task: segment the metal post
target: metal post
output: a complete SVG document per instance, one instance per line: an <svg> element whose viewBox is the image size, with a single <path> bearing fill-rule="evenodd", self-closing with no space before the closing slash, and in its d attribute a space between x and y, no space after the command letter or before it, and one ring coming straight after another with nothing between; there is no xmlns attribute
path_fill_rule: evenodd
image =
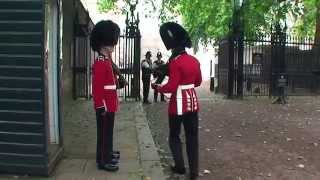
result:
<svg viewBox="0 0 320 180"><path fill-rule="evenodd" d="M244 56L243 58L244 52L244 41L243 32L240 30L241 31L239 35L238 42L238 63L237 80L237 96L241 98L243 97L243 70Z"/></svg>
<svg viewBox="0 0 320 180"><path fill-rule="evenodd" d="M229 71L231 71L229 74L229 86L228 97L234 96L233 95L235 90L236 96L242 98L243 96L243 69L244 57L243 59L244 51L244 38L243 27L244 25L242 15L243 1L241 0L234 0L233 22L232 25L232 38L230 42L231 43L230 50L229 67ZM237 45L237 55L234 54L235 50L234 46L235 42ZM237 60L235 63L235 56ZM234 90L234 85L236 85L236 86ZM235 68L236 65L236 70Z"/></svg>
<svg viewBox="0 0 320 180"><path fill-rule="evenodd" d="M210 60L210 77L212 77L212 60Z"/></svg>
<svg viewBox="0 0 320 180"><path fill-rule="evenodd" d="M275 100L272 102L275 104L285 104L286 102L286 93L285 93L287 86L288 81L286 73L285 57L286 43L286 28L282 29L278 21L275 28L275 33L273 39L272 54L273 52L272 59L271 67L272 69L272 95L275 96Z"/></svg>
<svg viewBox="0 0 320 180"><path fill-rule="evenodd" d="M214 90L214 77L212 77L212 73L213 72L212 68L213 70L212 66L213 64L211 59L210 62L210 91L213 92Z"/></svg>
<svg viewBox="0 0 320 180"><path fill-rule="evenodd" d="M234 80L234 39L232 36L229 40L229 44L228 42L229 47L228 50L229 48L229 52L228 67L228 92L227 96L228 98L232 98L233 96Z"/></svg>
<svg viewBox="0 0 320 180"><path fill-rule="evenodd" d="M125 37L129 42L129 52L127 47L126 51L130 56L130 60L128 60L128 64L132 64L127 67L129 69L133 69L128 72L128 79L127 79L129 83L128 91L130 91L124 96L128 97L135 98L135 100L140 100L140 69L141 47L141 37L139 29L139 24L140 22L139 17L139 13L135 14L136 6L138 4L138 0L132 0L134 1L129 1L130 5L130 10L128 14L127 12L126 25L126 32Z"/></svg>

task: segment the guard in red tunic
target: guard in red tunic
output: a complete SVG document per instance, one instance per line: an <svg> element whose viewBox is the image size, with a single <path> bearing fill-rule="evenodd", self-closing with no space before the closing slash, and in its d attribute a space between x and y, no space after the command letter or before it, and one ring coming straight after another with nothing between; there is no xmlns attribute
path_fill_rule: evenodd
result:
<svg viewBox="0 0 320 180"><path fill-rule="evenodd" d="M99 169L110 171L116 171L119 169L118 164L118 160L119 154L113 151L113 135L115 112L118 111L117 81L112 63L111 55L115 46L118 41L120 30L117 24L109 20L107 21L101 21L97 23L92 31L90 40L92 48L94 51L98 52L99 56L95 61L93 65L93 74L92 79L94 107L96 111L97 125L97 148L96 161Z"/></svg>
<svg viewBox="0 0 320 180"><path fill-rule="evenodd" d="M166 85L153 84L152 87L162 93L171 93L168 112L169 114L169 143L175 165L171 167L174 173L183 174L185 173L185 167L180 136L181 125L183 124L185 130L186 142L186 147L188 158L190 173L190 179L195 180L198 176L199 167L198 162L199 143L198 138L198 116L199 106L198 99L194 88L200 86L202 80L199 60L194 57L186 53L185 49L186 47L191 48L191 41L188 34L183 27L176 23L169 22L164 24L160 28L160 34L163 42L168 50L172 49L172 54L169 60L169 79Z"/></svg>

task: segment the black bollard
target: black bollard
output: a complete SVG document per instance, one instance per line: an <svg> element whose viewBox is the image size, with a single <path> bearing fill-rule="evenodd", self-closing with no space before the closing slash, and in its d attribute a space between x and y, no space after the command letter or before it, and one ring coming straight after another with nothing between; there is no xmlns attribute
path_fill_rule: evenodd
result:
<svg viewBox="0 0 320 180"><path fill-rule="evenodd" d="M210 91L213 92L214 92L214 77L210 77Z"/></svg>

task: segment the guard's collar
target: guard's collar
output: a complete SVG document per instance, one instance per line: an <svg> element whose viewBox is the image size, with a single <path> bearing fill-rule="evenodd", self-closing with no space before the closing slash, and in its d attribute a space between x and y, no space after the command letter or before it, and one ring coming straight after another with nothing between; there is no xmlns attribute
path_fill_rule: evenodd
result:
<svg viewBox="0 0 320 180"><path fill-rule="evenodd" d="M99 54L98 58L96 59L100 61L105 61L109 59L111 59L111 58L104 56L106 55Z"/></svg>
<svg viewBox="0 0 320 180"><path fill-rule="evenodd" d="M169 61L172 60L176 59L177 57L185 53L186 53L186 51L184 47L178 47L172 50L172 54L169 59Z"/></svg>
<svg viewBox="0 0 320 180"><path fill-rule="evenodd" d="M106 60L105 59L105 56L101 55L99 55L97 59L97 60L102 61Z"/></svg>

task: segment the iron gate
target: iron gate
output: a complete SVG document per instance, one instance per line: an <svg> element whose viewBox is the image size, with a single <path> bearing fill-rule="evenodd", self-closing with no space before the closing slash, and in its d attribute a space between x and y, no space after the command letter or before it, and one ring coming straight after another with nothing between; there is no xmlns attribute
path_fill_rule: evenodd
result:
<svg viewBox="0 0 320 180"><path fill-rule="evenodd" d="M121 73L125 78L129 85L118 91L118 95L126 100L140 100L140 78L141 38L139 28L139 19L136 19L133 14L134 9L131 9L131 16L130 20L127 15L126 25L127 24L124 34L119 37L119 40L117 46L116 44L115 51L113 54L113 60L115 64L119 67ZM92 74L91 69L93 61L96 58L97 54L92 51L90 47L90 37L89 39L90 28L86 25L82 25L75 22L74 54L73 69L73 98L90 98L92 94L91 79Z"/></svg>
<svg viewBox="0 0 320 180"><path fill-rule="evenodd" d="M90 43L90 32L93 27L93 23L90 19L88 12L86 12L85 22L80 22L79 15L77 12L76 17L74 24L74 34L72 67L73 75L73 98L75 99L80 98L84 98L89 99L91 96L92 87L91 89L91 68L94 58L95 60L96 54L91 50Z"/></svg>
<svg viewBox="0 0 320 180"><path fill-rule="evenodd" d="M229 97L238 96L275 96L279 94L279 77L284 77L286 90L286 95L314 95L320 93L320 56L319 45L314 43L312 39L287 36L278 32L276 35L261 37L263 38L251 39L247 38L241 39L235 39L231 38L220 41L219 47L218 68L218 92L225 94ZM240 61L241 57L244 60Z"/></svg>
<svg viewBox="0 0 320 180"><path fill-rule="evenodd" d="M139 32L132 33L134 34L126 33L125 35L121 35L118 42L117 46L115 47L115 51L113 55L113 60L117 65L119 68L121 73L124 77L128 83L129 84L122 89L118 91L118 95L126 100L132 99L136 100L140 100L140 92L139 94L140 86L140 63L139 65L140 59L140 36Z"/></svg>
<svg viewBox="0 0 320 180"><path fill-rule="evenodd" d="M134 15L136 4L130 4L130 18L127 13L126 24L126 28L124 34L120 36L118 43L113 54L113 60L119 68L121 73L129 84L119 91L118 90L118 95L127 101L130 100L136 100L136 101L140 100L140 70L141 48L141 37L139 27L139 20L138 15Z"/></svg>

